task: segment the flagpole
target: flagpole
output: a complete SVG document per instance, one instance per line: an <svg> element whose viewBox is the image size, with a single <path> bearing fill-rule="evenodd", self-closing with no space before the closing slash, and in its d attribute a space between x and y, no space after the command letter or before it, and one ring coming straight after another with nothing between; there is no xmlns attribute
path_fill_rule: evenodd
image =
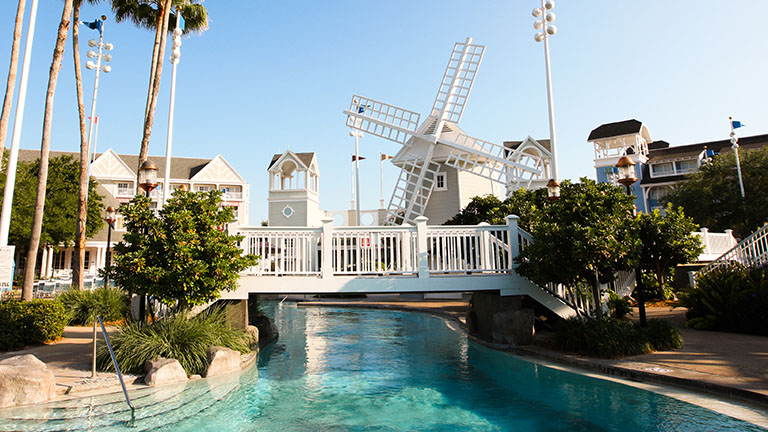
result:
<svg viewBox="0 0 768 432"><path fill-rule="evenodd" d="M738 138L735 136L734 123L731 116L729 118L729 122L731 129L730 137L731 137L730 141L732 144L732 149L734 150L736 162L738 178L740 189L741 196L743 200L745 197L745 193L740 165Z"/></svg>
<svg viewBox="0 0 768 432"><path fill-rule="evenodd" d="M89 162L87 171L89 179L91 172L91 166L90 162L93 148L92 144L92 140L94 133L94 126L96 122L96 108L98 89L98 85L101 67L102 56L104 43L103 40L104 22L107 16L103 16L102 23L99 29L99 37L97 59L95 70L94 86L92 100L91 112L89 128L87 140L87 147L88 155L87 159ZM86 202L87 200L87 193L88 189L86 187ZM75 25L79 25L79 23L75 23Z"/></svg>
<svg viewBox="0 0 768 432"><path fill-rule="evenodd" d="M354 185L354 154L352 154L350 160L351 164L350 165L350 210L354 210L355 206Z"/></svg>
<svg viewBox="0 0 768 432"><path fill-rule="evenodd" d="M384 154L380 152L380 208L383 209L384 207L383 183L383 166Z"/></svg>
<svg viewBox="0 0 768 432"><path fill-rule="evenodd" d="M31 5L21 74L19 85L19 94L17 98L10 152L6 172L6 182L4 192L4 196L0 218L0 246L7 246L10 228L11 214L16 175L20 142L26 97L31 55L37 14L38 0L33 0Z"/></svg>
<svg viewBox="0 0 768 432"><path fill-rule="evenodd" d="M356 218L356 225L361 226L360 202L360 191L359 168L359 163L360 159L359 154L359 139L362 135L362 133L358 131L353 132L355 139L355 178Z"/></svg>

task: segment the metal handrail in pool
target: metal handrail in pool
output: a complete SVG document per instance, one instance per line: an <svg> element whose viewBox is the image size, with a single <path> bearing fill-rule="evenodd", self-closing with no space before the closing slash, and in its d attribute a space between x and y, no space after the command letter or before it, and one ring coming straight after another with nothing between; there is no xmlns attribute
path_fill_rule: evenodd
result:
<svg viewBox="0 0 768 432"><path fill-rule="evenodd" d="M124 394L126 402L131 409L132 415L134 411L134 407L131 402L126 389L116 358L113 351L104 325L102 320L100 316L97 316L100 325L110 354Z"/></svg>

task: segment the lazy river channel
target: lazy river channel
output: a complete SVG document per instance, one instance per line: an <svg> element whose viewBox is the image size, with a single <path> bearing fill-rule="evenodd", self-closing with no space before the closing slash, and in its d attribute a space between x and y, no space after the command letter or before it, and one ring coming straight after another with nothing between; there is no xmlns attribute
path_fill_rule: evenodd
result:
<svg viewBox="0 0 768 432"><path fill-rule="evenodd" d="M241 375L228 378L196 381L155 392L142 391L132 394L137 407L133 422L119 394L69 401L42 407L10 410L0 413L0 430L42 430L263 431L373 431L388 430L449 431L758 431L766 429L689 403L635 387L551 368L482 346L467 340L466 335L441 318L415 313L362 309L302 308L287 304L266 306L268 315L274 316L281 338L261 352L258 364Z"/></svg>

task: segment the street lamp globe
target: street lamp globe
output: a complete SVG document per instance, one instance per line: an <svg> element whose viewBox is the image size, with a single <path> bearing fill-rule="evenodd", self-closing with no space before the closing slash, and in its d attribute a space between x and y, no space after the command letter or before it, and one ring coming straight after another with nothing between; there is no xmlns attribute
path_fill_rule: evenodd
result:
<svg viewBox="0 0 768 432"><path fill-rule="evenodd" d="M142 165L139 171L139 185L148 193L157 187L157 173L158 169L156 165L151 162L152 161L146 160Z"/></svg>
<svg viewBox="0 0 768 432"><path fill-rule="evenodd" d="M618 173L619 177L618 182L620 183L628 188L635 183L638 179L635 174L635 167L636 163L628 156L625 155L620 158L617 163Z"/></svg>
<svg viewBox="0 0 768 432"><path fill-rule="evenodd" d="M117 210L113 207L107 207L106 211L105 220L111 227L113 225L116 220L117 214Z"/></svg>
<svg viewBox="0 0 768 432"><path fill-rule="evenodd" d="M552 201L558 200L560 197L560 184L554 179L550 179L546 186L549 200Z"/></svg>

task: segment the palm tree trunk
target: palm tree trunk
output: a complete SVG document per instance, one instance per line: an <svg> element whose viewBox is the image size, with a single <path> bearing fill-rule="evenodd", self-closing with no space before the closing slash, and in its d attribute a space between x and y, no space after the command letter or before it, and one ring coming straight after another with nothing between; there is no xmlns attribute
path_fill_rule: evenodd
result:
<svg viewBox="0 0 768 432"><path fill-rule="evenodd" d="M72 286L80 290L84 289L83 279L85 251L87 207L88 175L88 148L86 138L86 130L82 80L81 63L79 52L79 14L82 0L75 0L73 12L73 25L72 38L78 112L79 116L80 142L80 172L79 181L78 214L75 241L75 252L73 260Z"/></svg>
<svg viewBox="0 0 768 432"><path fill-rule="evenodd" d="M22 290L22 300L32 300L35 267L42 227L48 169L48 161L50 150L50 137L54 97L59 72L61 67L73 6L73 0L65 0L64 6L60 23L51 67L49 73L49 79L46 98L43 129L40 158L40 166L36 199L33 221Z"/></svg>
<svg viewBox="0 0 768 432"><path fill-rule="evenodd" d="M141 166L147 158L148 152L148 146L152 128L162 72L164 53L171 9L171 0L164 0L160 5L161 8L158 12L158 23L155 40L155 48L153 52L153 57L152 68L149 87L143 134L139 155L137 175Z"/></svg>
<svg viewBox="0 0 768 432"><path fill-rule="evenodd" d="M11 52L11 56L7 84L2 111L0 118L0 149L3 149L8 127L9 120L16 79L20 46L23 18L25 7L25 0L19 0L15 22L14 33Z"/></svg>

